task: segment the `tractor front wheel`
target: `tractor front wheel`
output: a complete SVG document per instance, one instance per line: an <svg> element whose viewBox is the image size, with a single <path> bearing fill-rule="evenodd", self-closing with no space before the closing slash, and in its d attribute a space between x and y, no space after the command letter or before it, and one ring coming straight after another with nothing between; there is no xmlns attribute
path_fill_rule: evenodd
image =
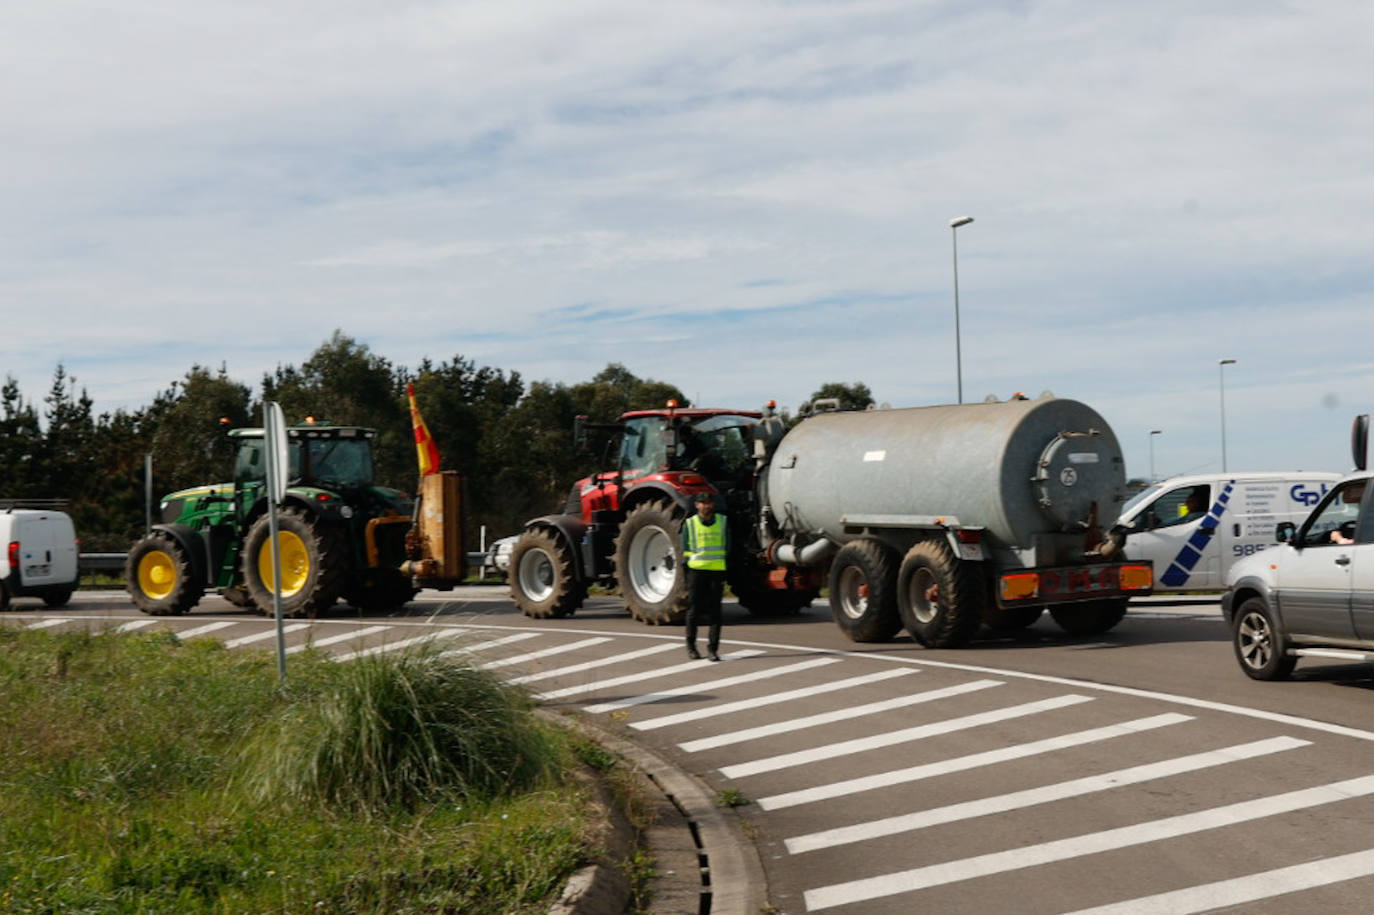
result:
<svg viewBox="0 0 1374 915"><path fill-rule="evenodd" d="M616 578L621 594L634 618L651 625L682 624L685 620L690 598L681 545L684 514L666 503L646 502L630 510L621 528L616 544Z"/></svg>
<svg viewBox="0 0 1374 915"><path fill-rule="evenodd" d="M297 509L285 509L277 515L277 539L281 573L281 599L283 617L313 616L335 603L345 582L347 567L346 552L337 531ZM269 518L265 515L253 523L245 540L242 562L244 583L258 611L266 616L274 613L274 582Z"/></svg>
<svg viewBox="0 0 1374 915"><path fill-rule="evenodd" d="M191 557L176 538L162 531L154 531L139 540L129 552L126 562L126 586L135 604L142 612L155 616L178 615L186 613L197 604L204 591L204 586L197 578Z"/></svg>
<svg viewBox="0 0 1374 915"><path fill-rule="evenodd" d="M565 539L548 530L530 529L521 535L511 551L508 576L512 599L524 615L537 619L569 617L580 607L586 594L586 585L577 580L574 558Z"/></svg>

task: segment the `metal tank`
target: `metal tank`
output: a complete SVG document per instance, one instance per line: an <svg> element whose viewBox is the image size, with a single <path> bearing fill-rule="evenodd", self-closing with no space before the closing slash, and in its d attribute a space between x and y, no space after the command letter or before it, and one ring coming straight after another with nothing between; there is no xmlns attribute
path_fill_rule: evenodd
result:
<svg viewBox="0 0 1374 915"><path fill-rule="evenodd" d="M943 523L982 528L1008 548L1030 548L1036 534L1081 532L1093 521L1106 525L1115 519L1125 486L1124 461L1118 441L1101 415L1081 402L1045 395L1029 400L821 414L807 418L787 433L773 454L767 472L764 499L783 535L818 533L838 544L855 538L854 528L920 528Z"/></svg>

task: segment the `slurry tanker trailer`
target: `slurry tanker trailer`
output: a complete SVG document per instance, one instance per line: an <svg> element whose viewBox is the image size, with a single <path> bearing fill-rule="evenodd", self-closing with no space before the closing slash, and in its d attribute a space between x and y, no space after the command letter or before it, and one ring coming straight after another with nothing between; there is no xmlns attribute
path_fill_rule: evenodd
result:
<svg viewBox="0 0 1374 915"><path fill-rule="evenodd" d="M887 641L903 629L927 647L958 647L986 627L997 631L1028 627L1047 609L1058 625L1076 635L1109 630L1124 617L1129 596L1151 593L1153 566L1122 556L1123 531L1103 528L1117 517L1124 498L1124 460L1116 437L1100 414L1082 403L1045 394L1038 398L928 407L841 412L819 401L789 430L771 405L760 411L668 407L628 413L607 428L619 437L617 465L574 483L563 511L528 521L512 552L510 580L513 600L531 618L565 617L576 611L593 583L617 587L633 616L653 625L682 622L688 601L680 531L697 491L712 492L731 523L730 586L742 605L757 616L798 613L828 584L831 612L838 627L854 642Z"/></svg>

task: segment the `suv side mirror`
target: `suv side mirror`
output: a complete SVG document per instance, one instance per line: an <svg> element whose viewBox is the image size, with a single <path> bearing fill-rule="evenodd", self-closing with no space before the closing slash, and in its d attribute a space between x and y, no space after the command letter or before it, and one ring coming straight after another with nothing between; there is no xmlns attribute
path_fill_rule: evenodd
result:
<svg viewBox="0 0 1374 915"><path fill-rule="evenodd" d="M1294 538L1296 530L1295 524L1289 520L1278 524L1275 530L1275 540L1280 543L1291 543Z"/></svg>

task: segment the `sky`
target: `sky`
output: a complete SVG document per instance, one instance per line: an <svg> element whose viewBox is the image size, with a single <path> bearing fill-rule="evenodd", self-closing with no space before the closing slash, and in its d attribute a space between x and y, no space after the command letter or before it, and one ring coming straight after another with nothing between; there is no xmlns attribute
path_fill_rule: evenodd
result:
<svg viewBox="0 0 1374 915"><path fill-rule="evenodd" d="M0 369L39 407L59 364L103 411L140 408L198 363L254 387L278 365L299 365L337 329L399 366L461 357L535 380L579 383L615 361L640 376L675 383L697 404L752 409L771 399L792 410L825 382L863 383L893 408L948 403L1047 391L1092 405L1118 435L1134 478L1223 470L1269 470L1350 470L1350 420L1374 409L1374 46L1374 5L1362 0L1157 0L1151 3L838 0L520 0L137 2L49 1L8 6L0 34Z"/></svg>

